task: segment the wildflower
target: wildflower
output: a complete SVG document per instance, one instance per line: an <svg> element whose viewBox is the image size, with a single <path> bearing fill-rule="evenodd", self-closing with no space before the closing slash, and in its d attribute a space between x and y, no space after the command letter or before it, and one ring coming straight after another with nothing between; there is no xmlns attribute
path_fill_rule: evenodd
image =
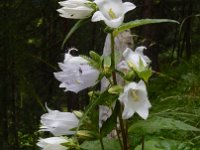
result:
<svg viewBox="0 0 200 150"><path fill-rule="evenodd" d="M124 18L124 14L129 11L135 8L136 6L133 4L129 2L122 3L122 0L95 0L94 3L96 3L99 9L99 11L97 11L93 14L92 19L93 22L95 22L103 20L107 26L111 27L112 28L116 28L120 26L123 22Z"/></svg>
<svg viewBox="0 0 200 150"><path fill-rule="evenodd" d="M95 85L99 75L99 71L91 67L88 63L88 61L83 58L79 56L75 56L75 57L68 53L66 55L65 53L65 58L63 63L58 63L60 68L62 69L62 71L54 73L55 78L61 82L60 86L61 88L65 88L65 91L71 91L77 93L82 90Z"/></svg>
<svg viewBox="0 0 200 150"><path fill-rule="evenodd" d="M136 111L143 119L147 119L149 113L149 109L151 106L151 105L148 99L146 87L144 82L142 80L138 83L132 82L130 83L124 87L124 92L120 94L119 99L122 104L124 104L124 109L122 115L123 119L128 119L133 116Z"/></svg>
<svg viewBox="0 0 200 150"><path fill-rule="evenodd" d="M93 11L94 11L92 7L91 6L93 3L91 1L85 0L68 0L64 1L58 3L63 7L57 10L60 14L61 17L75 19L83 19L88 17L91 16Z"/></svg>
<svg viewBox="0 0 200 150"><path fill-rule="evenodd" d="M61 112L57 110L53 110L49 109L46 105L48 112L48 113L43 114L41 117L41 122L42 126L40 127L40 131L49 131L55 136L65 135L69 135L74 134L75 131L71 131L71 129L76 128L78 125L79 121L75 115L73 113L69 112Z"/></svg>
<svg viewBox="0 0 200 150"><path fill-rule="evenodd" d="M129 48L128 48L123 52L123 56L125 60L120 62L118 65L118 68L122 70L129 70L131 68L138 72L144 71L149 66L150 62L151 62L149 58L143 54L143 50L147 48L146 47L142 46L135 48L135 51L133 51Z"/></svg>
<svg viewBox="0 0 200 150"><path fill-rule="evenodd" d="M39 140L37 144L37 146L41 147L43 150L67 150L68 148L64 146L63 146L60 144L64 143L68 142L68 139L63 137L50 137L52 138L48 138L42 139L43 138L39 139Z"/></svg>

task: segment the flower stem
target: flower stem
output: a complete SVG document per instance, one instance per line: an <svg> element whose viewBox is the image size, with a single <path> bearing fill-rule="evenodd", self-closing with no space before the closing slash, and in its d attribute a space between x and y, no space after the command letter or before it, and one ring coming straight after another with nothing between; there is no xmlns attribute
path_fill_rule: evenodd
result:
<svg viewBox="0 0 200 150"><path fill-rule="evenodd" d="M127 137L125 127L124 122L122 118L122 107L119 101L117 101L116 104L119 105L120 110L118 116L119 116L119 120L122 134L123 144L123 148L121 149L125 150L128 150L127 141ZM115 69L116 65L115 67L115 52L114 45L115 47L114 35L115 34L111 33L111 62L112 72L113 84L116 85L117 85L117 83ZM120 141L120 136L118 136L118 137Z"/></svg>
<svg viewBox="0 0 200 150"><path fill-rule="evenodd" d="M118 129L117 124L116 125L116 130L118 139L121 149L123 149L123 145L120 137L120 133Z"/></svg>
<svg viewBox="0 0 200 150"><path fill-rule="evenodd" d="M100 139L101 149L104 150L104 147L102 137L100 137Z"/></svg>
<svg viewBox="0 0 200 150"><path fill-rule="evenodd" d="M111 62L112 72L113 82L115 86L117 83L115 69L115 52L114 45L115 47L114 36L112 32L111 35Z"/></svg>
<svg viewBox="0 0 200 150"><path fill-rule="evenodd" d="M119 120L122 134L123 142L124 150L128 150L127 139L126 131L125 128L124 121L122 117L122 107L119 101L116 102L118 102L120 106L120 110L118 116L119 114Z"/></svg>

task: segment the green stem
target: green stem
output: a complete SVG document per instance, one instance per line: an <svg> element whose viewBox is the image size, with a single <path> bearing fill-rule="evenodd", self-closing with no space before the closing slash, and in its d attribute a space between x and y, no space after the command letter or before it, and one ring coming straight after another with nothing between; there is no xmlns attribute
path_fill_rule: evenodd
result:
<svg viewBox="0 0 200 150"><path fill-rule="evenodd" d="M115 47L114 36L112 32L111 35L111 63L112 73L113 81L114 85L117 85L116 75L115 70L115 52L114 45Z"/></svg>
<svg viewBox="0 0 200 150"><path fill-rule="evenodd" d="M120 137L120 133L116 124L116 130L118 139L121 149L123 149L123 145Z"/></svg>
<svg viewBox="0 0 200 150"><path fill-rule="evenodd" d="M142 144L142 150L144 150L145 146L144 148L144 142L145 144L144 139L145 138L144 135L142 135L142 140L141 138Z"/></svg>
<svg viewBox="0 0 200 150"><path fill-rule="evenodd" d="M127 139L126 131L125 128L124 121L122 117L122 107L119 101L116 102L118 102L120 106L120 110L118 116L119 114L119 120L122 134L123 142L124 150L128 150Z"/></svg>
<svg viewBox="0 0 200 150"><path fill-rule="evenodd" d="M115 70L115 50L114 46L115 46L114 38L114 34L112 32L111 34L111 64L112 72L113 84L116 85L117 85L116 75ZM127 139L126 132L124 124L122 117L122 110L121 106L122 107L119 101L117 101L117 105L119 105L120 110L118 116L119 116L119 120L122 133L123 145L123 150L127 150L128 149L127 144ZM120 138L120 136L117 137Z"/></svg>
<svg viewBox="0 0 200 150"><path fill-rule="evenodd" d="M102 137L100 137L100 142L102 150L104 150L104 147Z"/></svg>

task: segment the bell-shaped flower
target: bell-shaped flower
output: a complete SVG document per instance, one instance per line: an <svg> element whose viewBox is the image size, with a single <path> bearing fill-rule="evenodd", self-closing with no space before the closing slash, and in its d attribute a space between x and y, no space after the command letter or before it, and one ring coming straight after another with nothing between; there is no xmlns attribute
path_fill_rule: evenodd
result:
<svg viewBox="0 0 200 150"><path fill-rule="evenodd" d="M148 57L143 54L143 50L147 48L143 46L142 46L135 48L135 51L133 51L129 48L128 48L123 52L123 56L125 60L120 62L118 65L119 70L128 70L132 68L133 69L138 72L144 71L144 70L148 68L151 61Z"/></svg>
<svg viewBox="0 0 200 150"><path fill-rule="evenodd" d="M146 87L145 83L142 80L138 82L140 83L136 83L134 82L130 83L124 87L124 92L120 94L119 99L122 104L124 104L124 109L122 115L123 119L128 119L133 116L135 112L139 114L143 119L147 119L149 113L149 109L151 106L151 105L148 99Z"/></svg>
<svg viewBox="0 0 200 150"><path fill-rule="evenodd" d="M41 149L42 147L42 150L67 150L68 148L60 144L68 142L68 139L63 137L50 137L52 138L48 138L42 139L43 138L39 139L39 140L37 144L37 147L38 145Z"/></svg>
<svg viewBox="0 0 200 150"><path fill-rule="evenodd" d="M41 122L42 126L40 127L40 131L47 131L51 132L54 136L66 135L70 135L75 133L75 131L71 131L71 129L76 128L78 125L79 121L78 119L73 113L69 112L61 112L57 110L52 110L47 107L48 113L43 114L41 117Z"/></svg>
<svg viewBox="0 0 200 150"><path fill-rule="evenodd" d="M99 11L97 11L93 14L92 19L93 22L101 21L101 20L105 22L106 25L112 28L116 28L120 26L123 22L125 13L129 11L134 9L136 6L132 3L128 2L122 3L122 0L95 0L94 3L96 3L99 9Z"/></svg>
<svg viewBox="0 0 200 150"><path fill-rule="evenodd" d="M65 53L65 58L63 63L58 63L60 68L62 69L62 71L54 73L55 78L61 82L60 86L61 88L65 88L65 91L71 91L77 93L82 90L95 85L99 75L99 71L91 67L88 63L88 61L83 58L79 56L75 56L75 57L68 53L66 55Z"/></svg>
<svg viewBox="0 0 200 150"><path fill-rule="evenodd" d="M88 17L92 15L93 10L92 5L94 5L94 3L90 1L86 0L65 0L67 1L62 1L58 3L63 7L57 10L60 14L61 17L73 19L83 19Z"/></svg>

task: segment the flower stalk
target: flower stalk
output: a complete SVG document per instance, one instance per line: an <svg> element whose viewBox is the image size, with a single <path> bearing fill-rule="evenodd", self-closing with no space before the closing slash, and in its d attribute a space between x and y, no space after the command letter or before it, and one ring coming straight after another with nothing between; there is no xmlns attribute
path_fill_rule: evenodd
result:
<svg viewBox="0 0 200 150"><path fill-rule="evenodd" d="M112 31L111 36L111 66L112 70L113 84L116 85L117 85L116 75L115 70L115 49L114 48L115 44L114 39L114 35Z"/></svg>
<svg viewBox="0 0 200 150"><path fill-rule="evenodd" d="M120 124L120 126L122 134L123 146L123 150L127 150L127 140L126 129L124 125L124 121L122 117L122 106L118 100L116 103L116 105L119 105L120 110L118 115ZM114 35L112 31L111 36L111 64L112 72L113 84L116 85L117 85L116 75L115 68L116 64L115 66L115 46ZM117 137L120 138L120 136Z"/></svg>

